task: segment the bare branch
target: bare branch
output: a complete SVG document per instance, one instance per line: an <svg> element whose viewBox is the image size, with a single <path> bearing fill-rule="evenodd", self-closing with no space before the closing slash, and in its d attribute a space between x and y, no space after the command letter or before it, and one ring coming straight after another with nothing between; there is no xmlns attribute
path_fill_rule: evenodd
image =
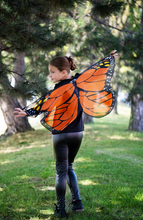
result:
<svg viewBox="0 0 143 220"><path fill-rule="evenodd" d="M113 29L117 29L116 30L128 33L138 35L138 33L127 30L123 29L120 29L116 27L110 25L106 23L100 19L96 17L91 16L93 17L91 18L99 23L104 25L105 26L109 27Z"/></svg>
<svg viewBox="0 0 143 220"><path fill-rule="evenodd" d="M133 0L133 2L138 6L136 7L142 8L143 8L143 7L136 2L136 0ZM130 4L130 3L129 2L129 4Z"/></svg>

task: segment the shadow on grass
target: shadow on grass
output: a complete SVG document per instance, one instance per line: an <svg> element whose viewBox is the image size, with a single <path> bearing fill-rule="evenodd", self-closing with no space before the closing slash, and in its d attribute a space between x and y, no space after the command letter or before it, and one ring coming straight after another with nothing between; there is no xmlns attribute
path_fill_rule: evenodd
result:
<svg viewBox="0 0 143 220"><path fill-rule="evenodd" d="M44 179L40 178L33 177L28 179L21 179L19 176L19 180L17 177L17 180L12 182L8 185L7 186L3 186L3 190L1 192L1 197L2 201L0 207L0 220L17 220L32 219L37 217L37 219L48 219L51 215L53 212L55 200L55 191L49 187L48 190L43 190L45 185L46 187L48 184L48 180L45 181Z"/></svg>
<svg viewBox="0 0 143 220"><path fill-rule="evenodd" d="M0 215L0 219L3 220L19 220L34 218L38 217L40 219L46 219L50 217L52 215L48 214L42 214L35 210L36 209L32 209L28 208L30 209L23 211L16 211L12 210L9 206L7 209L3 209L3 207L0 207L0 209L2 209L3 210L1 214Z"/></svg>

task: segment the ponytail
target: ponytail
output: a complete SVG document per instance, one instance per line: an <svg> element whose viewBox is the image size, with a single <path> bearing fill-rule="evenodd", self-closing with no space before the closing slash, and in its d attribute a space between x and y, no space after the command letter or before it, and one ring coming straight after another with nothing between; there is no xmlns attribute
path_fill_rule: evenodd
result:
<svg viewBox="0 0 143 220"><path fill-rule="evenodd" d="M65 56L68 60L70 65L70 70L75 70L76 68L75 62L73 58L70 56L69 57Z"/></svg>

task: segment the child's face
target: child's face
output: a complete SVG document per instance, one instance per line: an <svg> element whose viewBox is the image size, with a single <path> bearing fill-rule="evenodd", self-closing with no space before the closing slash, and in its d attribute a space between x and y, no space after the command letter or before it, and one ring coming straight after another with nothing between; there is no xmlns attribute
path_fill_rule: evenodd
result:
<svg viewBox="0 0 143 220"><path fill-rule="evenodd" d="M49 76L53 83L55 83L64 79L65 72L64 71L60 71L57 67L54 66L49 64L49 74L50 72Z"/></svg>

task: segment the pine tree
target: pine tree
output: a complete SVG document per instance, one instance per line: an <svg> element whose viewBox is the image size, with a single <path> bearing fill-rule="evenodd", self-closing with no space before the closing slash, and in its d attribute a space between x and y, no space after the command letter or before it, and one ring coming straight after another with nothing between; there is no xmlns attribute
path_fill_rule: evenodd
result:
<svg viewBox="0 0 143 220"><path fill-rule="evenodd" d="M129 53L127 57L129 59L127 63L127 64L131 66L133 72L129 72L133 77L133 85L129 92L129 96L128 98L131 102L131 115L129 125L129 130L133 130L143 132L143 61L142 63L143 57L142 59L143 55L143 2L140 2L140 7L142 3L142 7L140 11L141 18L140 21L140 27L137 34L130 36L126 37L125 46L131 50L132 52L133 53Z"/></svg>
<svg viewBox="0 0 143 220"><path fill-rule="evenodd" d="M96 15L92 18L104 27L108 27L114 33L116 29L119 34L115 34L118 35L118 40L120 48L120 64L129 67L129 71L123 75L120 80L120 84L128 91L129 95L128 100L131 104L131 115L129 125L129 130L133 130L143 132L143 61L142 63L143 52L143 1L132 0L126 2L120 1L122 2L116 1L101 1L97 8L96 5L93 9L93 11ZM103 15L105 12L105 17L109 11L109 15L112 11L112 7L115 11L114 21L114 25L107 23L102 19L96 16L98 12L98 15ZM118 9L113 7L114 3L118 3ZM95 0L94 2L99 2Z"/></svg>
<svg viewBox="0 0 143 220"><path fill-rule="evenodd" d="M19 61L22 54L30 50L41 50L49 52L55 48L60 47L66 44L67 40L70 40L68 31L61 32L57 27L56 19L59 14L63 12L69 8L72 9L78 4L81 4L85 1L77 0L73 0L69 1L63 0L59 1L59 0L48 1L44 0L24 0L26 1L18 0L0 0L0 98L0 104L4 115L5 121L7 125L7 130L6 134L13 133L26 130L31 128L28 123L26 118L13 121L12 113L15 107L19 107L20 105L19 100L23 95L23 99L32 97L32 95L40 94L40 87L43 87L43 93L46 89L46 84L45 77L41 76L41 73L37 78L41 80L37 83L35 79L32 78L33 74L25 70L21 64L21 71L14 68L14 64ZM15 83L10 80L15 78ZM38 83L40 84L41 81L41 86L37 87ZM16 57L13 55L17 53ZM25 104L21 102L22 105ZM17 124L20 123L20 126ZM17 99L15 98L20 97Z"/></svg>

